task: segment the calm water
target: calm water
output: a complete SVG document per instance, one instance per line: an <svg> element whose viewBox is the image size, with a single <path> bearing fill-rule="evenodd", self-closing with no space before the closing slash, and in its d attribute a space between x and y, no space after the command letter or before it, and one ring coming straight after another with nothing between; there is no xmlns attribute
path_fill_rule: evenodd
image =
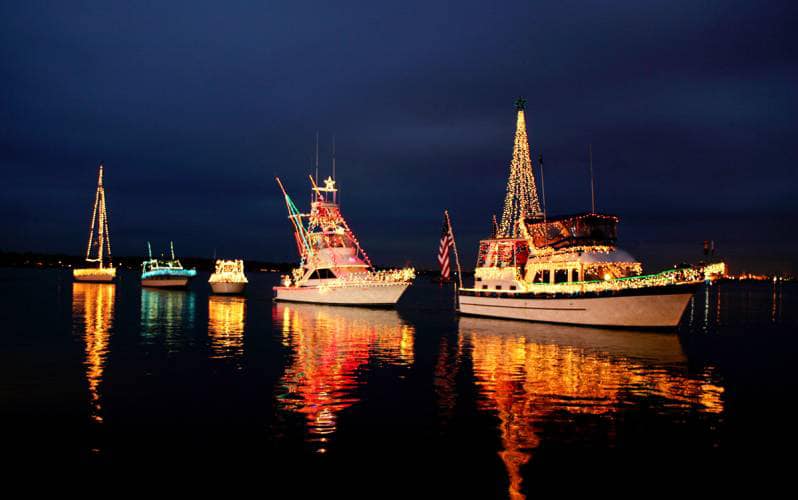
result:
<svg viewBox="0 0 798 500"><path fill-rule="evenodd" d="M664 476L705 475L740 464L765 463L793 437L788 410L795 395L796 295L795 285L727 284L700 289L689 308L678 333L650 333L580 328L458 317L452 311L452 290L421 281L409 290L396 311L272 303L270 289L278 276L253 273L246 297L212 297L202 274L189 291L141 290L134 272L125 272L117 285L74 284L64 271L1 269L0 276L2 426L6 459L39 467L129 469L145 464L157 470L226 471L241 480L254 471L301 476L308 486L335 493L415 492L482 498L525 498L563 472L617 479L618 470L656 470Z"/></svg>

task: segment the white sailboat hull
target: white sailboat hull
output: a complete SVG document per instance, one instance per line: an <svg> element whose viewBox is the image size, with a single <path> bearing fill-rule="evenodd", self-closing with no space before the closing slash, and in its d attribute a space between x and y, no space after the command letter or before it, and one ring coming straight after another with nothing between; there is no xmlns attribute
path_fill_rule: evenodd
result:
<svg viewBox="0 0 798 500"><path fill-rule="evenodd" d="M668 293L658 294L654 292L636 295L574 298L520 298L477 296L460 294L459 299L459 309L462 314L531 321L580 325L620 327L665 328L677 326L687 305L693 294L693 288L688 288L682 293Z"/></svg>
<svg viewBox="0 0 798 500"><path fill-rule="evenodd" d="M327 287L310 286L290 287L274 287L276 301L282 301L346 305L377 306L395 305L410 283L398 283L390 285Z"/></svg>
<svg viewBox="0 0 798 500"><path fill-rule="evenodd" d="M210 282L211 289L214 294L242 294L246 286L246 283L242 282L237 283L235 282Z"/></svg>
<svg viewBox="0 0 798 500"><path fill-rule="evenodd" d="M96 273L98 274L93 274L73 275L74 281L79 282L111 283L114 282L115 276L110 274L104 273Z"/></svg>

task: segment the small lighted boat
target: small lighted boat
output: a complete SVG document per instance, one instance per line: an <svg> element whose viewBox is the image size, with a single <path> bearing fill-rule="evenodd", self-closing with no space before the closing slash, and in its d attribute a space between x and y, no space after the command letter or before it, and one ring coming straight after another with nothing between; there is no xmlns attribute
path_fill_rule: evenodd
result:
<svg viewBox="0 0 798 500"><path fill-rule="evenodd" d="M314 200L311 204L311 214L301 214L278 179L294 229L294 235L301 257L301 263L290 276L283 276L281 285L274 287L276 301L284 301L367 306L389 306L395 304L415 278L415 270L410 268L376 271L343 217L337 203L335 181L329 177L324 182L324 187L319 187L311 177Z"/></svg>
<svg viewBox="0 0 798 500"><path fill-rule="evenodd" d="M85 260L91 267L73 269L73 277L75 281L84 282L97 282L106 283L113 282L116 276L116 271L111 261L111 255L110 238L103 183L103 165L100 163L95 199ZM97 257L92 257L93 252Z"/></svg>
<svg viewBox="0 0 798 500"><path fill-rule="evenodd" d="M216 260L214 273L210 277L208 281L214 294L242 294L248 282L244 272L244 265L243 260L220 260Z"/></svg>
<svg viewBox="0 0 798 500"><path fill-rule="evenodd" d="M170 242L171 260L161 260L153 258L150 243L147 242L149 259L142 264L141 284L145 287L170 288L185 288L193 277L197 274L195 269L184 269L180 261L175 258L173 242Z"/></svg>

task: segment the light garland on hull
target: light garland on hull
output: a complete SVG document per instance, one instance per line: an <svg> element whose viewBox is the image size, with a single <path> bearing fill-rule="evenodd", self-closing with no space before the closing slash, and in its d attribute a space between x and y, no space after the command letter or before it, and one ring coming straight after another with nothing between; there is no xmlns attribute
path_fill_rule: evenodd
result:
<svg viewBox="0 0 798 500"><path fill-rule="evenodd" d="M390 286L411 283L415 277L415 268L404 268L402 269L395 269L352 273L335 278L324 280L320 287L334 288L347 287L382 286ZM281 280L284 287L292 287L309 286L302 283L302 279L305 273L302 268L297 268L292 271L292 276L284 275Z"/></svg>
<svg viewBox="0 0 798 500"><path fill-rule="evenodd" d="M578 294L617 291L652 288L675 285L685 285L701 283L710 277L705 266L667 270L656 274L587 281L580 281L568 283L532 283L516 278L515 284L518 288L512 291L498 290L499 292L509 294L527 293L540 294ZM496 293L497 289L483 289L474 288L461 290L466 291L488 293ZM477 271L482 275L482 270Z"/></svg>
<svg viewBox="0 0 798 500"><path fill-rule="evenodd" d="M77 278L102 277L110 277L112 278L116 276L116 268L110 267L106 267L104 268L81 268L73 269L73 276Z"/></svg>

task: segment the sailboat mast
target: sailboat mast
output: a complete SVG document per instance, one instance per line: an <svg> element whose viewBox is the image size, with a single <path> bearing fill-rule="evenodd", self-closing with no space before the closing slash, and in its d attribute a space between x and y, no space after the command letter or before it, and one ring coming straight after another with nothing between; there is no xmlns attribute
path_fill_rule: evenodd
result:
<svg viewBox="0 0 798 500"><path fill-rule="evenodd" d="M98 234L98 256L99 268L103 268L103 254L105 243L105 230L106 226L104 205L103 186L102 184L103 180L103 164L101 164L99 169L97 193L97 198L99 206L95 210L99 209Z"/></svg>
<svg viewBox="0 0 798 500"><path fill-rule="evenodd" d="M97 215L99 203L100 190L99 179L98 181L98 187L95 194L95 198L91 220L90 229L85 260L90 263L91 259L91 250L94 236L94 232L95 224L97 219ZM101 178L102 166L101 164L100 171L100 180Z"/></svg>

